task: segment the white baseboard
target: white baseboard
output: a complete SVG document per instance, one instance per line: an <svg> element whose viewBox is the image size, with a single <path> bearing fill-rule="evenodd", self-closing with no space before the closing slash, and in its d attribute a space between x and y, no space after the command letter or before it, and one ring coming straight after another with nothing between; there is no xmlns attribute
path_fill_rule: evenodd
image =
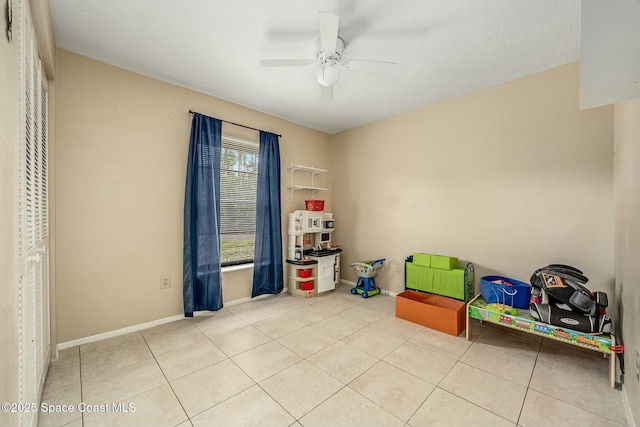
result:
<svg viewBox="0 0 640 427"><path fill-rule="evenodd" d="M186 316L182 314L164 318L127 327L107 332L86 337L57 344L57 349L58 351L114 337L160 325L182 319ZM225 308L246 302L272 296L270 295L262 295L254 298L248 297L228 302L224 304ZM195 312L193 316L205 315L211 312ZM285 287L281 293L286 293L288 288Z"/></svg>
<svg viewBox="0 0 640 427"><path fill-rule="evenodd" d="M340 283L343 284L353 287L357 284L354 282L343 279L340 279Z"/></svg>
<svg viewBox="0 0 640 427"><path fill-rule="evenodd" d="M350 281L343 279L341 279L340 282L342 284L347 285L351 287L355 287L356 286L356 282ZM392 296L394 297L398 295L398 293L387 290L380 288L382 294Z"/></svg>
<svg viewBox="0 0 640 427"><path fill-rule="evenodd" d="M637 427L637 424L635 422L634 418L628 398L624 384L622 386L622 395L623 405L628 424L629 427Z"/></svg>
<svg viewBox="0 0 640 427"><path fill-rule="evenodd" d="M185 318L184 315L175 315L172 316L156 320L119 329L82 338L61 343L60 342L57 346L58 351L106 339L145 329Z"/></svg>

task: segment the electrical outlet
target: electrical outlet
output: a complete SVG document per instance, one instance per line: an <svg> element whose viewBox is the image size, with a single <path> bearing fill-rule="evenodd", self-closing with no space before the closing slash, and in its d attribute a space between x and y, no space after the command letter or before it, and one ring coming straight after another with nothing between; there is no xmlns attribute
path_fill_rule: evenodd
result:
<svg viewBox="0 0 640 427"><path fill-rule="evenodd" d="M171 284L170 275L166 274L168 275L162 275L160 278L160 289L165 289L170 288Z"/></svg>

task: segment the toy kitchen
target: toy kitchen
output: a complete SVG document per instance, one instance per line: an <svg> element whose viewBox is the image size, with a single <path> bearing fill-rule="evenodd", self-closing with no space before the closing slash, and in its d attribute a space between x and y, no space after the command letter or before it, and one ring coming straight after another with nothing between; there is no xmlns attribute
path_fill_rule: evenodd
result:
<svg viewBox="0 0 640 427"><path fill-rule="evenodd" d="M297 210L289 214L288 240L288 257L287 261L288 267L288 291L292 296L309 297L318 296L330 291L334 290L340 279L340 254L343 250L332 244L331 239L335 224L332 213L328 213L320 210Z"/></svg>

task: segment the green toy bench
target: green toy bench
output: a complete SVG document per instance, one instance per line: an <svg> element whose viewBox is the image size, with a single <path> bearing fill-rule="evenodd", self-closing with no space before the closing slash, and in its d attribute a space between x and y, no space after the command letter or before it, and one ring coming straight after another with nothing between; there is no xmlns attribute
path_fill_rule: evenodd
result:
<svg viewBox="0 0 640 427"><path fill-rule="evenodd" d="M460 264L457 258L453 257L420 253L415 253L405 259L405 288L420 291L436 294L468 302L474 297L475 277L473 264L469 262L463 265Z"/></svg>

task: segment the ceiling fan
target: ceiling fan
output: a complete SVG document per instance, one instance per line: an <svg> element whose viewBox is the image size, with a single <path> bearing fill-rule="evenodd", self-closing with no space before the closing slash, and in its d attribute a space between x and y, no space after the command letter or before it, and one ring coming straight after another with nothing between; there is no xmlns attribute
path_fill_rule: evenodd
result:
<svg viewBox="0 0 640 427"><path fill-rule="evenodd" d="M261 65L268 67L299 66L318 65L317 81L323 88L323 93L332 96L332 89L338 79L337 65L341 65L346 70L388 74L395 72L398 64L391 62L347 59L342 57L346 43L339 36L339 16L325 12L319 12L320 37L315 41L316 59L261 59Z"/></svg>

